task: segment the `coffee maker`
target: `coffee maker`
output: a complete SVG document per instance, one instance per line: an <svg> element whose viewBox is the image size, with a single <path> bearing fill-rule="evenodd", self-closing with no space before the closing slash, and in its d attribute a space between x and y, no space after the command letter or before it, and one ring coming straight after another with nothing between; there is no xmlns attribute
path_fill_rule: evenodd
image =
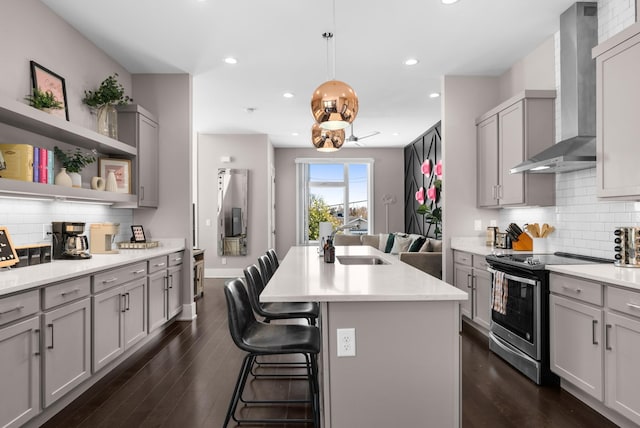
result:
<svg viewBox="0 0 640 428"><path fill-rule="evenodd" d="M79 222L52 222L53 248L53 259L87 259L92 257L88 250L89 248L87 236L83 235L85 227L85 223Z"/></svg>

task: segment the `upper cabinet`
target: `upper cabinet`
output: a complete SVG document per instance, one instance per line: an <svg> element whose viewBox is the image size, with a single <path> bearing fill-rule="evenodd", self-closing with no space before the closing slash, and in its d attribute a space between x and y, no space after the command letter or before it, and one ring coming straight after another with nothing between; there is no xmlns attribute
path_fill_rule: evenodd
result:
<svg viewBox="0 0 640 428"><path fill-rule="evenodd" d="M640 23L636 23L593 49L593 55L596 59L596 134L597 146L596 159L597 196L603 198L640 200L640 179L638 143L640 136L640 122L637 115L640 110L640 86L637 82L640 71Z"/></svg>
<svg viewBox="0 0 640 428"><path fill-rule="evenodd" d="M555 91L537 90L528 90L506 101L480 117L476 120L477 136L477 203L478 207L493 208L534 205L546 206L555 204L555 176L551 174L511 174L510 169L535 154L554 144L555 120Z"/></svg>

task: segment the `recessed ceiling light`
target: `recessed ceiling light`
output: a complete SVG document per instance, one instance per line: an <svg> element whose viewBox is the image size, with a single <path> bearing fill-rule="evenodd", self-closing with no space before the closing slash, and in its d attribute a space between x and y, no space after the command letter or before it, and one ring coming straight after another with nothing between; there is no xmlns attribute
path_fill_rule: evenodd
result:
<svg viewBox="0 0 640 428"><path fill-rule="evenodd" d="M442 3L446 5L453 4L459 1L460 0L441 0Z"/></svg>
<svg viewBox="0 0 640 428"><path fill-rule="evenodd" d="M291 135L294 136L299 136L299 133L297 132L292 132Z"/></svg>
<svg viewBox="0 0 640 428"><path fill-rule="evenodd" d="M401 134L397 132L395 132L391 134L394 136L398 136Z"/></svg>
<svg viewBox="0 0 640 428"><path fill-rule="evenodd" d="M418 64L419 62L418 60L414 58L411 58L404 61L404 64L408 66L412 66Z"/></svg>
<svg viewBox="0 0 640 428"><path fill-rule="evenodd" d="M237 64L237 59L233 57L226 57L224 60L225 63L230 64Z"/></svg>
<svg viewBox="0 0 640 428"><path fill-rule="evenodd" d="M284 98L293 98L295 95L293 93L289 92L285 92L283 95Z"/></svg>
<svg viewBox="0 0 640 428"><path fill-rule="evenodd" d="M429 97L432 98L436 98L440 97L441 94L437 92L433 92L429 94Z"/></svg>

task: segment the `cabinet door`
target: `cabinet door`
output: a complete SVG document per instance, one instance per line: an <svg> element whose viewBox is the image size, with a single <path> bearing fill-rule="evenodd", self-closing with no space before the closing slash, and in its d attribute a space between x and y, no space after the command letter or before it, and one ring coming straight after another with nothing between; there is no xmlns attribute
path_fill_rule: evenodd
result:
<svg viewBox="0 0 640 428"><path fill-rule="evenodd" d="M147 336L147 320L146 316L147 300L146 292L147 286L147 278L135 281L128 284L124 287L125 304L124 321L124 334L125 350L142 339Z"/></svg>
<svg viewBox="0 0 640 428"><path fill-rule="evenodd" d="M498 117L495 115L487 119L477 125L477 205L481 207L493 207L498 205L497 193L498 189Z"/></svg>
<svg viewBox="0 0 640 428"><path fill-rule="evenodd" d="M640 173L638 166L637 146L640 133L640 122L637 114L640 109L640 85L635 83L640 72L640 33L597 57L596 64L597 75L596 118L597 152L596 167L597 181L597 197L627 197L640 195Z"/></svg>
<svg viewBox="0 0 640 428"><path fill-rule="evenodd" d="M166 268L148 276L148 304L147 308L148 312L148 331L149 333L165 323L168 319L167 293L168 279Z"/></svg>
<svg viewBox="0 0 640 428"><path fill-rule="evenodd" d="M159 202L159 177L158 164L159 160L158 139L158 125L153 121L143 115L138 115L139 138L138 143L138 205L142 207L157 207Z"/></svg>
<svg viewBox="0 0 640 428"><path fill-rule="evenodd" d="M559 296L551 294L550 300L550 367L552 371L590 395L601 401L604 399L603 392L603 361L602 328L603 313L601 309Z"/></svg>
<svg viewBox="0 0 640 428"><path fill-rule="evenodd" d="M117 287L93 296L93 371L96 372L123 353L124 351L123 329L121 312L125 310L125 305L123 293L122 294L123 287Z"/></svg>
<svg viewBox="0 0 640 428"><path fill-rule="evenodd" d="M0 427L19 427L39 413L40 405L40 371L39 316L36 316L9 327L0 328L0 398Z"/></svg>
<svg viewBox="0 0 640 428"><path fill-rule="evenodd" d="M43 354L44 360L43 385L44 407L48 406L90 377L91 333L90 329L91 321L91 307L90 298L85 299L43 314Z"/></svg>
<svg viewBox="0 0 640 428"><path fill-rule="evenodd" d="M468 266L458 264L454 264L454 284L456 287L469 294L468 299L460 302L460 306L461 314L469 318L472 318L472 311L471 313L473 296L472 289L472 268Z"/></svg>
<svg viewBox="0 0 640 428"><path fill-rule="evenodd" d="M492 277L489 272L479 269L474 268L473 273L474 288L473 309L473 321L489 330L491 318L491 297Z"/></svg>
<svg viewBox="0 0 640 428"><path fill-rule="evenodd" d="M637 390L640 383L640 372L638 368L638 357L640 353L640 321L627 317L607 312L606 317L605 356L605 375L607 380L606 397L606 405L614 409L634 422L640 425L640 395Z"/></svg>
<svg viewBox="0 0 640 428"><path fill-rule="evenodd" d="M183 265L178 265L167 269L168 277L168 318L170 319L182 311L182 303L181 299L182 293L182 281Z"/></svg>
<svg viewBox="0 0 640 428"><path fill-rule="evenodd" d="M516 165L524 161L524 101L520 101L502 111L498 114L499 134L498 138L499 142L499 172L500 188L499 193L500 205L524 204L524 174L510 174L510 169Z"/></svg>

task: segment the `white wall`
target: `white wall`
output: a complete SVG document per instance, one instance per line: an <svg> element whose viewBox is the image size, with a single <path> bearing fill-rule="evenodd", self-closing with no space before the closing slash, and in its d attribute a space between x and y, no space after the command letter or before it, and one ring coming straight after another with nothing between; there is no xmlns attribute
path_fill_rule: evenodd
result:
<svg viewBox="0 0 640 428"><path fill-rule="evenodd" d="M270 160L273 156L273 148L266 135L245 135L199 134L198 139L198 189L199 247L205 250L205 258L206 276L211 277L226 277L241 276L243 268L257 262L258 257L264 254L269 247L269 194ZM249 169L247 229L248 243L246 256L218 256L217 241L217 173L219 168ZM231 163L221 162L222 155L231 157ZM226 259L226 265L221 262ZM283 190L277 189L278 194Z"/></svg>
<svg viewBox="0 0 640 428"><path fill-rule="evenodd" d="M276 227L277 235L276 250L279 256L283 257L292 245L296 245L296 170L295 159L304 157L356 158L374 158L374 222L373 229L374 233L385 232L385 207L382 201L382 195L389 194L396 197L397 203L389 205L389 231L404 231L404 153L402 148L392 149L361 149L343 148L338 152L330 155L319 153L314 148L304 149L275 148L276 185Z"/></svg>

